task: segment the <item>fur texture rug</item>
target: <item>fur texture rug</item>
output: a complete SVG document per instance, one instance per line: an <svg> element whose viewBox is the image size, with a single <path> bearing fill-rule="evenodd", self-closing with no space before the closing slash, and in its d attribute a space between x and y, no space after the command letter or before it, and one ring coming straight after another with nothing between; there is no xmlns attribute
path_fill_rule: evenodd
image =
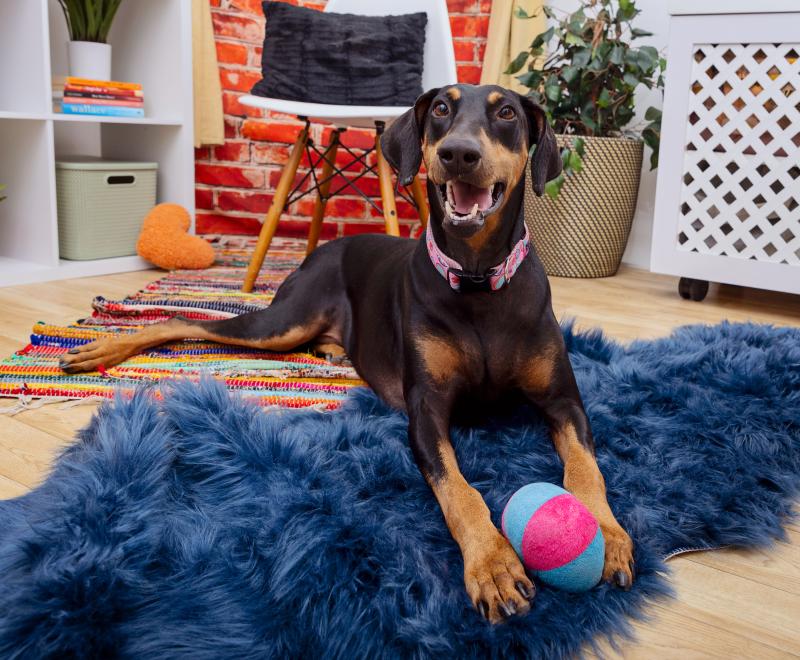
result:
<svg viewBox="0 0 800 660"><path fill-rule="evenodd" d="M241 658L564 657L599 635L624 635L629 616L641 616L647 600L669 592L662 559L678 548L765 545L778 535L800 485L800 330L725 324L715 327L686 327L665 339L620 346L595 333L565 335L596 438L598 459L607 481L610 504L636 543L637 582L628 594L603 585L583 594L561 593L541 586L530 615L493 628L472 610L464 590L460 555L407 447L405 419L362 389L339 412L263 412L212 383L178 385L162 402L144 393L106 405L58 461L47 482L26 496L0 504L0 657L76 657ZM454 442L466 478L481 491L497 520L509 495L531 480L561 483L561 467L538 415L524 408L469 429L454 429Z"/></svg>

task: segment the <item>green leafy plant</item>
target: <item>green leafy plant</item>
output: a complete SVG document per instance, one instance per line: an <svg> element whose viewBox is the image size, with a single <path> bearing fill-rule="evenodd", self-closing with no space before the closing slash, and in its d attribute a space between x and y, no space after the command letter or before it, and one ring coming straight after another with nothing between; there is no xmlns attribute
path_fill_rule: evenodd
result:
<svg viewBox="0 0 800 660"><path fill-rule="evenodd" d="M564 147L561 154L564 167L563 175L547 184L546 191L551 198L557 197L566 177L582 169L585 144L581 136L620 136L634 117L634 93L638 86L663 89L666 61L653 46L631 46L632 40L652 34L631 25L639 12L633 0L581 0L581 5L575 12L558 15L557 10L545 6L541 9L554 24L534 39L529 50L521 52L508 67L505 73L512 74L524 71L517 79L530 90L530 97L544 108L557 133L575 136L571 146ZM660 136L661 110L650 106L645 115L646 124L641 130L641 138L651 149L651 170L657 166ZM516 15L521 19L533 18L520 8Z"/></svg>
<svg viewBox="0 0 800 660"><path fill-rule="evenodd" d="M103 43L107 43L107 38L111 25L122 0L59 0L66 20L71 41L85 41Z"/></svg>
<svg viewBox="0 0 800 660"><path fill-rule="evenodd" d="M6 196L0 194L0 202L1 202L6 199ZM0 185L0 193L5 189L5 185L1 184Z"/></svg>

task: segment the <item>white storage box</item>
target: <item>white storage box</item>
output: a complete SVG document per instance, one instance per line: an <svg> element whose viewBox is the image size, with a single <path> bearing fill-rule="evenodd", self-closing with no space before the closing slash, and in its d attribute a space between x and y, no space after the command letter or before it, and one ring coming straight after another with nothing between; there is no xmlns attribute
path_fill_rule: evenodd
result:
<svg viewBox="0 0 800 660"><path fill-rule="evenodd" d="M133 255L143 219L156 203L157 163L112 161L88 157L69 157L57 161L56 166L59 247L60 259L87 260Z"/></svg>

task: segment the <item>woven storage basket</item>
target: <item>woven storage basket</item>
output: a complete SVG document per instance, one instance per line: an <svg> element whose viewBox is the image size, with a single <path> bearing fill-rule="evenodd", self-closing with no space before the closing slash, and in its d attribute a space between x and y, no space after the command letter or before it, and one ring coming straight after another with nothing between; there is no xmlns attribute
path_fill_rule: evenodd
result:
<svg viewBox="0 0 800 660"><path fill-rule="evenodd" d="M585 137L584 167L581 172L568 177L555 201L546 196L537 197L528 186L525 192L525 221L529 228L535 247L548 275L583 278L614 276L618 268L628 239L637 199L644 144L637 139ZM571 145L574 137L557 135L559 146Z"/></svg>
<svg viewBox="0 0 800 660"><path fill-rule="evenodd" d="M59 160L56 164L59 252L62 259L87 260L134 255L136 243L145 216L156 203L157 162L130 162L103 160L98 158L77 156Z"/></svg>

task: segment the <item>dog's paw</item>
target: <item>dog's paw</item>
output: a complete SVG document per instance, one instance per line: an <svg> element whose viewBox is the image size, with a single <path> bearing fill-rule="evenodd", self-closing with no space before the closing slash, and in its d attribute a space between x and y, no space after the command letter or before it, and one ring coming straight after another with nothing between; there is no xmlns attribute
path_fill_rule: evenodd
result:
<svg viewBox="0 0 800 660"><path fill-rule="evenodd" d="M132 353L127 343L117 338L103 338L71 349L60 357L59 366L65 373L74 373L94 371L101 367L108 367L118 364L128 358Z"/></svg>
<svg viewBox="0 0 800 660"><path fill-rule="evenodd" d="M471 550L465 553L465 584L467 592L475 607L487 621L496 624L511 616L526 613L535 594L535 587L528 577L518 557L507 540L496 531L484 541L474 543Z"/></svg>
<svg viewBox="0 0 800 660"><path fill-rule="evenodd" d="M634 579L633 544L628 534L620 527L616 525L608 528L602 528L605 545L605 561L603 573L603 580L611 583L625 590L630 590Z"/></svg>

